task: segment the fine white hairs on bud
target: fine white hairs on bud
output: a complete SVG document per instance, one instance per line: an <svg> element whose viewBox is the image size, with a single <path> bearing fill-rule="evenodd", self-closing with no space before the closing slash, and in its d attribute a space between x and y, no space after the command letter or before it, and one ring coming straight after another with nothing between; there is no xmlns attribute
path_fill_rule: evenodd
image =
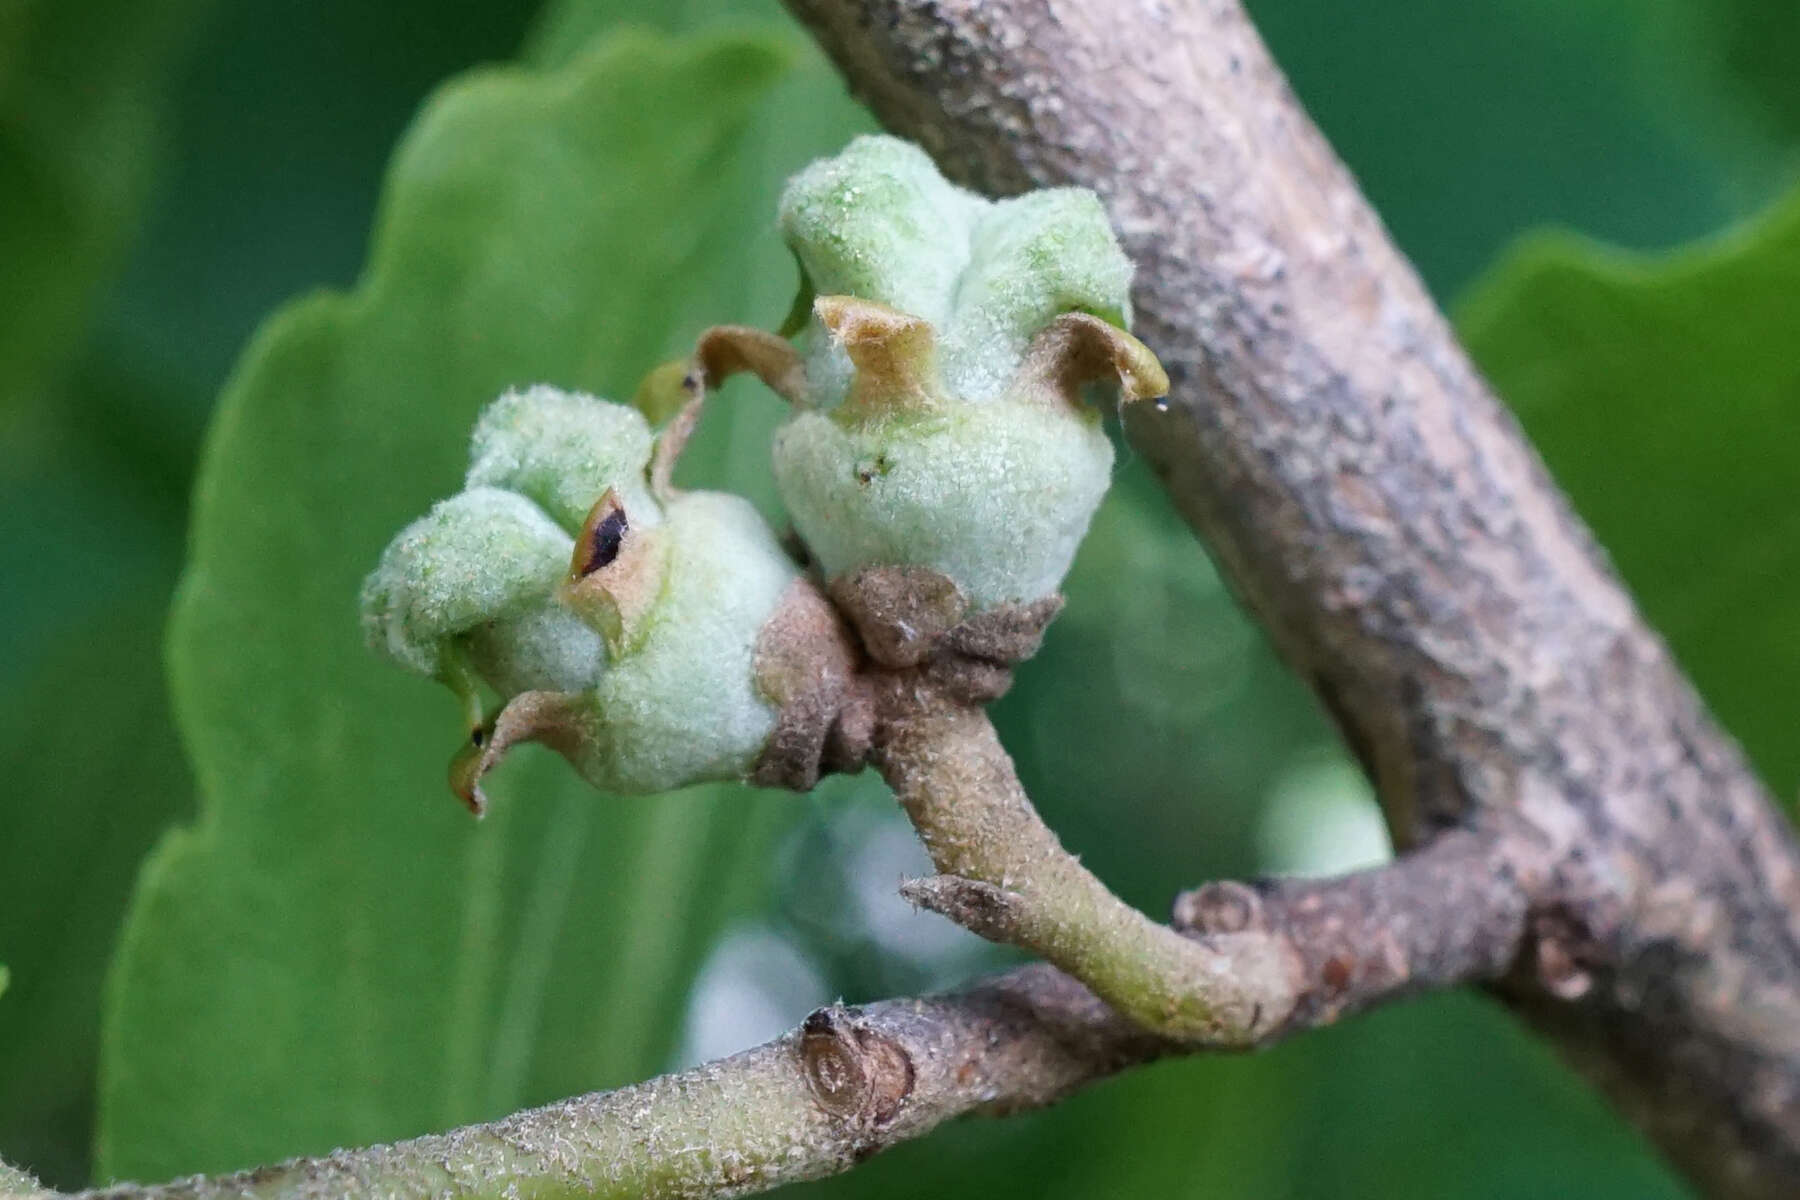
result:
<svg viewBox="0 0 1800 1200"><path fill-rule="evenodd" d="M701 335L692 358L651 371L630 407L542 385L503 395L477 421L464 489L399 534L363 587L363 620L370 645L404 667L447 683L463 701L469 735L452 768L452 786L479 812L482 776L518 741L545 742L602 790L652 793L706 780L755 778L805 788L823 766L858 762L870 730L836 711L865 652L887 670L936 665L939 684L972 704L997 696L1061 604L1057 591L1109 482L1114 452L1089 393L1108 390L1124 402L1161 395L1169 382L1151 352L1128 333L1130 269L1095 194L1061 188L995 202L950 185L916 146L870 136L798 173L781 199L780 226L803 271L797 345L750 326L719 326ZM675 487L675 467L710 389L740 370L754 373L792 405L772 444L775 481L821 578L805 579L753 508L738 496ZM859 635L855 640L818 585L827 588Z"/></svg>
<svg viewBox="0 0 1800 1200"><path fill-rule="evenodd" d="M922 150L892 138L865 136L834 158L814 163L791 181L781 203L781 226L817 299L801 338L807 386L773 444L776 481L799 531L830 581L869 567L926 567L952 580L976 612L1030 603L1055 594L1110 480L1113 454L1098 410L1081 401L1087 384L1110 384L1125 401L1161 395L1168 383L1154 356L1125 330L1131 269L1093 192L1056 188L994 203L947 183Z"/></svg>
<svg viewBox="0 0 1800 1200"><path fill-rule="evenodd" d="M476 424L466 490L440 503L392 542L363 587L363 622L371 646L404 667L446 682L462 699L471 719L468 739L452 770L452 785L477 812L483 804L479 781L512 743L538 739L565 755L595 787L622 793L658 792L705 780L748 778L775 728L777 709L758 686L754 658L759 635L799 572L751 505L736 495L653 487L658 439L636 409L540 385L501 397ZM674 421L661 437L670 444L659 466L666 474L691 422ZM476 691L483 684L499 702L485 713Z"/></svg>

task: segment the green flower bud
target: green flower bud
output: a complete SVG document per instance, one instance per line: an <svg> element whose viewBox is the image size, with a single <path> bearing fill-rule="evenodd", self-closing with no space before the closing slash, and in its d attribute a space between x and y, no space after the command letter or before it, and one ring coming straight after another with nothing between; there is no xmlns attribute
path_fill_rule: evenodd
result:
<svg viewBox="0 0 1800 1200"><path fill-rule="evenodd" d="M1109 483L1113 451L1097 414L1068 401L1051 406L1027 396L988 404L962 404L941 396L920 403L896 396L897 387L866 400L860 396L833 412L799 411L776 431L773 456L780 490L804 538L829 578L871 565L924 565L950 578L977 611L1054 594Z"/></svg>
<svg viewBox="0 0 1800 1200"><path fill-rule="evenodd" d="M571 535L577 529L609 486L645 525L660 520L660 513L650 496L643 470L652 452L653 434L643 415L631 407L541 385L505 394L482 413L472 434L471 461L464 487L490 486L514 491L534 501Z"/></svg>
<svg viewBox="0 0 1800 1200"><path fill-rule="evenodd" d="M1122 329L1129 325L1131 265L1119 246L1097 196L1085 188L1057 188L994 202L948 183L922 149L894 137L857 137L839 156L814 162L790 180L780 202L779 227L801 266L806 289L814 295L855 297L906 313L932 326L942 350L942 382L949 393L968 403L984 402L1001 396L1034 337L1062 312L1089 312ZM815 318L803 333L811 406L827 410L842 401L850 389L852 366L836 338Z"/></svg>
<svg viewBox="0 0 1800 1200"><path fill-rule="evenodd" d="M502 397L483 414L475 429L467 490L440 503L393 540L363 588L363 619L370 645L404 667L448 683L473 708L471 742L453 765L452 785L480 812L479 778L517 741L541 740L567 757L594 785L615 792L657 792L704 780L748 778L777 726L778 707L758 682L757 641L800 574L751 505L734 495L677 492L667 481L695 414L683 411L656 441L639 412L604 400L538 387ZM499 696L493 717L480 717L477 681Z"/></svg>
<svg viewBox="0 0 1800 1200"><path fill-rule="evenodd" d="M612 664L593 689L539 734L551 739L574 733L575 766L598 787L621 793L657 792L702 779L748 778L775 727L777 710L758 685L755 658L759 637L799 574L754 507L739 497L713 492L692 492L673 500L660 527L625 532L616 558L567 584L568 603L580 610L612 613Z"/></svg>
<svg viewBox="0 0 1800 1200"><path fill-rule="evenodd" d="M1098 196L1086 189L1060 188L1031 193L991 205L976 228L969 263L959 277L954 308L943 334L943 373L948 387L965 401L978 402L1004 395L1032 342L1057 316L1077 311L1093 315L1122 330L1130 326L1129 289L1133 269L1116 240Z"/></svg>
<svg viewBox="0 0 1800 1200"><path fill-rule="evenodd" d="M1153 355L1125 331L1131 269L1094 194L1080 189L1055 189L994 203L946 183L921 150L891 138L860 138L837 158L815 163L792 180L781 204L781 226L818 298L801 341L806 377L792 416L775 435L774 466L778 486L798 530L830 580L872 567L923 567L951 579L974 612L1038 601L1056 592L1110 479L1113 453L1098 412L1081 401L1087 383L1116 381L1127 399L1161 395L1168 383Z"/></svg>
<svg viewBox="0 0 1800 1200"><path fill-rule="evenodd" d="M465 675L470 666L515 684L577 688L592 686L602 662L600 637L565 612L554 598L567 568L572 539L532 502L517 494L491 487L477 487L441 502L392 541L364 583L361 602L365 635L370 646L410 670L442 680L462 692L470 685Z"/></svg>
<svg viewBox="0 0 1800 1200"><path fill-rule="evenodd" d="M988 201L943 179L926 153L913 144L888 136L861 136L837 156L813 162L789 181L780 200L779 224L815 295L857 295L941 324L949 319L959 279L968 265L973 234L982 216L993 207Z"/></svg>

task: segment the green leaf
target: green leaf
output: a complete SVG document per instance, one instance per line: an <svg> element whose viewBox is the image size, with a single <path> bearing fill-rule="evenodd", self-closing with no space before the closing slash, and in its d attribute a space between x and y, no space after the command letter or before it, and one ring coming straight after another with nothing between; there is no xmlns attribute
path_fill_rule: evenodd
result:
<svg viewBox="0 0 1800 1200"><path fill-rule="evenodd" d="M700 327L722 320L778 321L794 281L769 219L781 178L857 123L840 92L768 38L714 38L682 44L644 36L614 39L551 73L480 71L445 89L428 104L393 164L366 276L351 296L317 295L278 314L253 342L221 401L197 486L190 558L172 630L170 655L177 709L201 788L199 824L169 837L146 864L113 978L104 1044L99 1175L157 1177L228 1168L453 1125L653 1073L665 1064L688 975L717 926L750 903L763 876L763 831L793 810L793 799L719 787L624 803L591 793L552 755L530 752L499 776L496 816L475 825L445 791L444 762L458 735L451 698L378 662L361 647L355 608L358 584L393 531L459 485L468 430L479 407L509 385L543 381L625 397L648 367L685 350ZM733 437L735 417L706 422L721 476L761 468L767 442ZM790 129L784 106L804 100L816 110Z"/></svg>
<svg viewBox="0 0 1800 1200"><path fill-rule="evenodd" d="M1795 55L1800 52L1800 8L1783 0L1680 0L1669 8L1667 37L1682 38L1686 57L1715 76L1714 84L1743 106L1744 114L1771 135L1792 142L1800 133L1800 88L1795 85Z"/></svg>
<svg viewBox="0 0 1800 1200"><path fill-rule="evenodd" d="M208 0L96 0L72 5L61 0L19 0L0 8L0 195L6 196L7 216L0 224L0 310L8 315L0 325L0 414L29 399L82 331L97 285L102 284L131 233L150 181L169 78Z"/></svg>
<svg viewBox="0 0 1800 1200"><path fill-rule="evenodd" d="M1748 227L1660 259L1630 255L1555 233L1527 239L1498 265L1463 307L1461 325L1473 354L1517 411L1546 460L1711 705L1778 792L1789 796L1800 783L1800 746L1793 738L1792 682L1800 673L1800 519L1795 482L1800 473L1800 360L1792 351L1800 314L1800 192Z"/></svg>
<svg viewBox="0 0 1800 1200"><path fill-rule="evenodd" d="M103 576L125 601L103 606L64 634L29 672L10 679L0 723L9 733L0 747L0 772L7 794L0 845L0 946L14 977L0 1011L0 1151L56 1185L77 1186L85 1180L92 1129L102 984L139 862L158 836L187 807L191 785L165 702L159 647L166 587L159 573L139 569Z"/></svg>
<svg viewBox="0 0 1800 1200"><path fill-rule="evenodd" d="M746 21L784 21L780 0L552 0L544 5L527 36L522 55L526 61L548 67L562 64L616 27L627 24L645 26L669 33L688 33L727 21L739 27Z"/></svg>
<svg viewBox="0 0 1800 1200"><path fill-rule="evenodd" d="M1519 231L1551 221L1634 246L1661 246L1703 234L1742 209L1734 190L1743 167L1741 148L1718 141L1711 108L1671 81L1676 50L1654 57L1644 45L1648 9L1666 0L1469 0L1459 3L1421 3L1417 0L1249 0L1248 7L1298 94L1381 213L1383 220L1441 298L1460 290Z"/></svg>

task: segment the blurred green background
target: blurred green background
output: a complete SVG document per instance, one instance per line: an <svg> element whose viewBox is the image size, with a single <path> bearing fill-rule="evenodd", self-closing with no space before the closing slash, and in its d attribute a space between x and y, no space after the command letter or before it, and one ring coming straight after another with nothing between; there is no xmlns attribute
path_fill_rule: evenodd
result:
<svg viewBox="0 0 1800 1200"><path fill-rule="evenodd" d="M474 408L504 385L540 378L617 394L715 320L778 321L794 282L769 226L782 177L870 125L773 3L419 0L12 0L0 18L0 697L10 735L0 749L0 1155L58 1185L228 1168L485 1117L735 1049L795 1023L811 1005L945 985L996 963L996 954L892 894L924 862L876 782L836 780L808 799L717 788L631 803L587 794L542 759L503 773L497 816L475 827L443 792L440 766L456 734L446 699L364 660L353 618L354 585L389 531L453 485ZM1784 797L1800 783L1792 726L1800 668L1800 355L1800 201L1789 197L1800 133L1800 11L1787 0L1255 0L1251 6L1278 58L1727 724ZM1486 999L1450 995L1387 1011L1254 1057L1173 1062L1102 1085L1043 1115L960 1125L798 1194L1273 1197L1681 1196L1683 1186L1580 1084ZM1131 901L1160 914L1177 888L1217 875L1344 869L1386 853L1377 814L1307 696L1277 664L1128 453L1045 649L995 713L1033 795L1065 840ZM689 472L773 505L762 461L773 404L737 387L709 417Z"/></svg>

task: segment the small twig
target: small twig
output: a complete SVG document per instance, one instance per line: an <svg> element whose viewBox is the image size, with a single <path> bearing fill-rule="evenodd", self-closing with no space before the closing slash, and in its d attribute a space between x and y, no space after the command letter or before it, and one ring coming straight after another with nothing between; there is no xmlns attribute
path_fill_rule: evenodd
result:
<svg viewBox="0 0 1800 1200"><path fill-rule="evenodd" d="M511 1196L539 1198L574 1196L635 1200L739 1196L847 1170L882 1149L925 1134L949 1118L975 1111L1008 1113L1049 1104L1088 1082L1160 1055L1167 1047L1127 1022L1072 980L1042 965L1017 970L955 995L816 1010L799 1028L775 1041L688 1071L516 1114L499 1122L231 1175L183 1180L156 1187L125 1185L81 1194L84 1200L332 1200L345 1197Z"/></svg>
<svg viewBox="0 0 1800 1200"><path fill-rule="evenodd" d="M1183 1042L1221 1046L1251 1045L1266 1028L1285 1022L1298 997L1301 965L1283 941L1257 933L1230 932L1202 940L1187 939L1127 906L1063 847L1029 802L984 710L951 700L914 679L900 677L887 698L873 758L916 828L940 875L907 885L906 896L989 939L1027 948L1069 972L1144 1027Z"/></svg>
<svg viewBox="0 0 1800 1200"><path fill-rule="evenodd" d="M873 754L941 873L903 886L904 896L993 941L1020 946L1052 961L1144 1027L1194 1048L1262 1045L1285 1032L1325 1024L1380 1000L1469 982L1498 980L1514 968L1527 934L1530 897L1547 882L1548 860L1541 842L1494 833L1450 831L1384 867L1326 880L1286 879L1208 884L1177 899L1173 931L1132 910L1064 848L1035 811L985 712L944 698L914 679L894 679Z"/></svg>
<svg viewBox="0 0 1800 1200"><path fill-rule="evenodd" d="M1199 935L1259 933L1275 938L1299 959L1302 985L1285 1023L1295 1029L1326 1025L1374 1003L1472 981L1497 980L1514 968L1526 935L1530 888L1541 882L1542 848L1498 836L1453 830L1385 866L1331 879L1268 879L1249 884L1219 881L1183 894L1175 903L1174 927Z"/></svg>

